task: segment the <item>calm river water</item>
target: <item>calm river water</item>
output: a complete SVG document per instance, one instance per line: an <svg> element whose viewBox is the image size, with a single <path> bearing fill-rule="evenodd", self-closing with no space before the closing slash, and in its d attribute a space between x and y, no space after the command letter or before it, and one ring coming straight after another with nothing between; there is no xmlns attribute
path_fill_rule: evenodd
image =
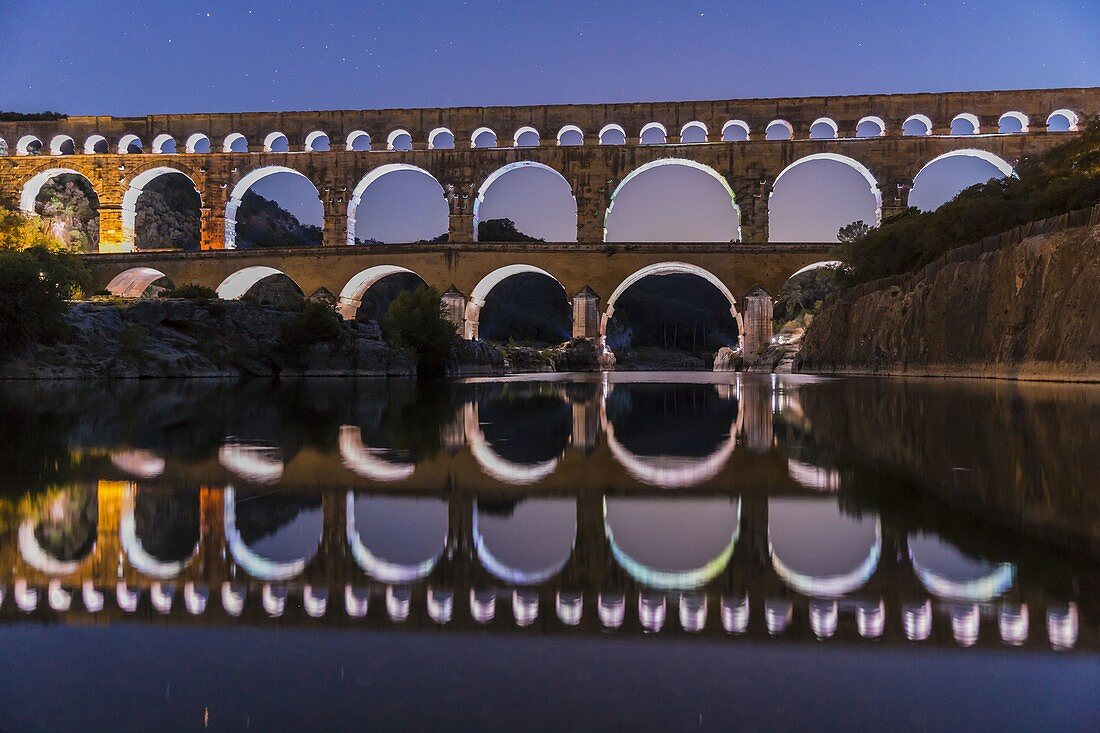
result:
<svg viewBox="0 0 1100 733"><path fill-rule="evenodd" d="M69 385L7 384L0 393L0 730L785 730L1097 730L1100 719L1100 387L919 380L778 378L765 375L613 374L483 381L316 380L290 383L152 382Z"/></svg>

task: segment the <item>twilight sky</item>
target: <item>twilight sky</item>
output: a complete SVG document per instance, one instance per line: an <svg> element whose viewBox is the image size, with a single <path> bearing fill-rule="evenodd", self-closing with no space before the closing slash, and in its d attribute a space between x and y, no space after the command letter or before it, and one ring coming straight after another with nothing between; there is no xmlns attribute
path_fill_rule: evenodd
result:
<svg viewBox="0 0 1100 733"><path fill-rule="evenodd" d="M1100 84L1100 4L1093 0L1060 0L817 2L798 0L634 2L439 0L196 2L169 0L74 2L70 0L0 0L0 109L23 111L55 110L73 114L145 115L150 113L585 102L1075 86ZM819 232L835 233L835 222L868 209L866 184L839 171L835 183L826 169L789 175L794 222L780 226L781 238L801 239ZM529 221L528 228L558 239L569 204L559 204L554 182L525 169L501 176L495 196L513 204L486 202L487 211ZM687 199L714 194L685 171L667 167L636 178L639 200L620 209L648 212L646 193L663 177L685 200L675 209L694 229L683 238L730 239L727 211L699 212L687 205ZM401 238L392 225L373 217L370 199L379 198L378 212L393 215L392 201L405 198L397 179L365 199L358 218L360 237ZM320 209L311 192L273 177L256 186L309 221ZM965 159L954 163L962 172L941 191L926 192L927 201L939 201L961 182L983 178L989 171ZM618 239L669 221L668 211L625 223ZM838 211L835 199L849 190L852 204ZM426 183L411 177L409 185L422 192Z"/></svg>

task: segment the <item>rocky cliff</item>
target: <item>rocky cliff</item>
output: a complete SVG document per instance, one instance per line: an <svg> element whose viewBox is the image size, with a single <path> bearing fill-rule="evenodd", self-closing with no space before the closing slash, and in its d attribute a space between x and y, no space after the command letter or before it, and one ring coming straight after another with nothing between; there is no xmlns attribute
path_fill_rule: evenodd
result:
<svg viewBox="0 0 1100 733"><path fill-rule="evenodd" d="M904 281L875 289L864 286L843 294L817 315L806 335L795 369L802 372L899 374L941 376L978 376L1049 380L1100 381L1100 226L1094 225L1031 237L969 259L949 258Z"/></svg>
<svg viewBox="0 0 1100 733"><path fill-rule="evenodd" d="M30 346L0 357L0 378L59 379L185 377L285 376L374 376L415 374L415 364L406 352L387 347L376 324L348 323L337 336L301 346L285 343L285 329L298 316L298 312L233 301L193 302L182 300L142 300L124 304L85 302L73 304L66 316L67 335L51 344Z"/></svg>

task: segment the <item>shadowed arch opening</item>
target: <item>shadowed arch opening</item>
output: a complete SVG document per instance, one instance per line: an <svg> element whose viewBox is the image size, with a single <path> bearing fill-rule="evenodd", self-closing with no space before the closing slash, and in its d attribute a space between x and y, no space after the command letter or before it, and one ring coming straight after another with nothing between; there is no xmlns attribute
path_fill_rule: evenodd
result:
<svg viewBox="0 0 1100 733"><path fill-rule="evenodd" d="M353 319L360 315L371 320L380 320L389 304L401 291L414 288L426 282L412 270L397 265L380 265L365 269L352 277L340 292L337 310L346 319ZM367 298L372 289L388 280L396 280L397 287L390 289L379 298ZM363 306L368 306L368 313L360 313Z"/></svg>
<svg viewBox="0 0 1100 733"><path fill-rule="evenodd" d="M155 137L153 141L153 153L158 154L174 154L178 151L175 139L171 135L165 134L160 134Z"/></svg>
<svg viewBox="0 0 1100 733"><path fill-rule="evenodd" d="M686 159L667 158L650 162L630 172L612 193L605 217L604 240L610 242L715 242L740 240L740 211L729 183L723 176L709 166Z"/></svg>
<svg viewBox="0 0 1100 733"><path fill-rule="evenodd" d="M369 134L361 130L357 130L350 133L347 137L345 142L346 150L351 151L371 151L371 138Z"/></svg>
<svg viewBox="0 0 1100 733"><path fill-rule="evenodd" d="M346 498L346 535L352 554L360 568L374 579L384 583L411 583L426 577L432 572L445 550L448 536L448 503L438 499L362 495L349 491Z"/></svg>
<svg viewBox="0 0 1100 733"><path fill-rule="evenodd" d="M91 135L86 140L84 144L84 153L89 155L94 154L106 154L110 150L109 145L105 137L101 135Z"/></svg>
<svg viewBox="0 0 1100 733"><path fill-rule="evenodd" d="M32 135L25 135L18 140L16 147L16 151L17 155L25 156L30 155L38 155L42 154L43 148L42 142L36 137Z"/></svg>
<svg viewBox="0 0 1100 733"><path fill-rule="evenodd" d="M995 562L967 555L954 545L934 534L914 533L908 537L909 557L916 575L927 590L942 599L980 603L993 600L1011 588L1015 579L1015 566L1006 562Z"/></svg>
<svg viewBox="0 0 1100 733"><path fill-rule="evenodd" d="M27 564L39 572L53 576L71 575L79 570L93 555L98 535L98 490L93 486L82 485L50 492L40 509L24 519L19 527L17 541L20 555Z"/></svg>
<svg viewBox="0 0 1100 733"><path fill-rule="evenodd" d="M342 465L362 478L383 483L401 482L415 474L416 464L406 461L401 452L389 448L369 446L364 442L361 428L354 425L341 425L339 436L339 449Z"/></svg>
<svg viewBox="0 0 1100 733"><path fill-rule="evenodd" d="M399 243L422 241L446 241L449 224L449 208L444 189L430 172L407 163L392 163L373 169L355 186L348 204L348 244ZM397 217L394 212L403 212L405 216Z"/></svg>
<svg viewBox="0 0 1100 733"><path fill-rule="evenodd" d="M552 475L569 444L572 425L572 411L569 404L551 390L541 385L513 387L506 385L465 406L463 417L470 453L486 475L506 485L519 486L537 483Z"/></svg>
<svg viewBox="0 0 1100 733"><path fill-rule="evenodd" d="M55 156L64 155L70 155L75 154L76 150L74 139L66 135L57 135L50 141L50 154Z"/></svg>
<svg viewBox="0 0 1100 733"><path fill-rule="evenodd" d="M181 170L165 166L144 170L132 179L123 197L122 206L123 243L127 248L146 249L174 249L195 250L200 246L201 208L201 197L193 180Z"/></svg>
<svg viewBox="0 0 1100 733"><path fill-rule="evenodd" d="M299 297L302 295L302 291L292 279L280 270L267 266L252 266L236 271L224 279L216 289L219 298L226 300L237 300L248 294L256 286L270 278L292 283Z"/></svg>
<svg viewBox="0 0 1100 733"><path fill-rule="evenodd" d="M120 542L128 560L141 574L158 579L168 579L176 577L198 553L201 537L199 494L192 491L180 490L168 492L161 490L138 490L131 483L124 493L119 529Z"/></svg>
<svg viewBox="0 0 1100 733"><path fill-rule="evenodd" d="M792 589L807 596L828 598L846 595L864 586L876 570L881 552L881 524L876 514L846 515L834 498L793 498L771 498L768 502L768 544L773 566L779 576Z"/></svg>
<svg viewBox="0 0 1100 733"><path fill-rule="evenodd" d="M140 138L135 134L126 134L120 138L117 149L119 154L140 154L144 152L143 148L143 144Z"/></svg>
<svg viewBox="0 0 1100 733"><path fill-rule="evenodd" d="M720 279L709 271L699 266L688 263L671 261L654 264L644 267L633 273L619 284L608 299L606 317L612 317L616 303L626 290L646 277L674 274L688 274L703 278L713 285L728 300L732 312L736 313L736 300L730 291Z"/></svg>
<svg viewBox="0 0 1100 733"><path fill-rule="evenodd" d="M246 173L233 188L226 207L224 244L226 249L273 246L280 247L320 245L322 237L323 209L316 186L302 172L283 166L266 166ZM238 218L242 226L238 232Z"/></svg>
<svg viewBox="0 0 1100 733"><path fill-rule="evenodd" d="M484 276L471 292L467 306L465 331L467 339L482 338L507 342L508 338L536 343L557 343L568 339L570 331L569 295L562 284L550 273L538 267L521 263L501 267Z"/></svg>
<svg viewBox="0 0 1100 733"><path fill-rule="evenodd" d="M724 571L732 556L740 533L741 498L644 498L615 496L604 498L604 530L615 560L633 579L647 587L663 590L689 590L703 587Z"/></svg>
<svg viewBox="0 0 1100 733"><path fill-rule="evenodd" d="M224 525L227 542L233 560L251 576L260 580L283 581L293 578L301 573L319 548L323 527L323 517L320 498L263 493L241 492L241 498L232 486L227 486L224 492Z"/></svg>
<svg viewBox="0 0 1100 733"><path fill-rule="evenodd" d="M580 146L584 144L584 136L583 131L580 127L570 124L562 127L557 134L556 138L558 146Z"/></svg>
<svg viewBox="0 0 1100 733"><path fill-rule="evenodd" d="M248 153L248 142L243 134L234 132L227 135L223 140L222 151L228 153L232 152L243 153Z"/></svg>
<svg viewBox="0 0 1100 733"><path fill-rule="evenodd" d="M188 153L201 153L203 154L211 152L211 144L208 136L201 133L194 133L187 138L185 145L185 151Z"/></svg>
<svg viewBox="0 0 1100 733"><path fill-rule="evenodd" d="M876 179L865 166L852 158L832 153L817 153L797 160L786 168L776 177L768 200L769 240L777 242L836 242L839 228L861 219L874 227L881 217L881 196Z"/></svg>
<svg viewBox="0 0 1100 733"><path fill-rule="evenodd" d="M574 499L527 499L516 502L498 502L482 499L474 503L473 534L477 555L482 565L499 580L512 585L536 585L547 581L559 573L571 557L576 537L577 506Z"/></svg>
<svg viewBox="0 0 1100 733"><path fill-rule="evenodd" d="M952 199L965 188L995 179L1014 175L1014 170L1009 163L992 153L975 149L961 149L942 154L925 164L914 178L908 204L924 211L931 211Z"/></svg>
<svg viewBox="0 0 1100 733"><path fill-rule="evenodd" d="M90 180L82 173L70 168L54 168L37 173L24 184L20 198L20 210L38 215L48 222L49 231L68 248L76 251L93 252L99 250L99 196Z"/></svg>
<svg viewBox="0 0 1100 733"><path fill-rule="evenodd" d="M570 184L558 171L544 164L532 161L519 161L501 167L489 175L480 187L473 204L473 233L475 241L479 240L479 223L499 219L507 219L513 222L517 231L525 235L550 242L577 242L577 204Z"/></svg>

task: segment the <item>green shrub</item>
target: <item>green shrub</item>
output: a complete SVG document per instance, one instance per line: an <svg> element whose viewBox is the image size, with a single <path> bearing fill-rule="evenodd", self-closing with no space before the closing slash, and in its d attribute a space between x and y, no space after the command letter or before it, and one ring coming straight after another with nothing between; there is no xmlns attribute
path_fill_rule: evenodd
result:
<svg viewBox="0 0 1100 733"><path fill-rule="evenodd" d="M79 258L63 252L52 252L40 246L20 251L5 249L0 251L0 346L16 346L31 342L47 341L60 335L64 330L63 316L68 306L68 300L79 296L87 287L89 276L87 269Z"/></svg>
<svg viewBox="0 0 1100 733"><path fill-rule="evenodd" d="M345 333L346 329L342 320L332 307L324 303L307 301L293 320L283 327L283 345L289 348L296 347L307 347L315 343L337 339Z"/></svg>
<svg viewBox="0 0 1100 733"><path fill-rule="evenodd" d="M185 283L174 288L163 291L158 296L162 298L183 299L198 302L206 302L219 299L217 293L214 289L204 286L192 283Z"/></svg>
<svg viewBox="0 0 1100 733"><path fill-rule="evenodd" d="M437 376L442 374L450 354L452 344L456 338L454 326L443 317L441 296L435 288L422 286L410 291L402 292L392 301L382 322L383 336L391 345L410 349L416 354L419 376Z"/></svg>

